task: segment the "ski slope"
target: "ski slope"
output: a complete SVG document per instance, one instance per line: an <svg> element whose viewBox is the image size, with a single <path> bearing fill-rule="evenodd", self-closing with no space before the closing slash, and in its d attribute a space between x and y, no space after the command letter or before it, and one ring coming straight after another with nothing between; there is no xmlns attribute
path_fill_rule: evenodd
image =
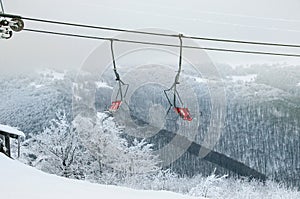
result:
<svg viewBox="0 0 300 199"><path fill-rule="evenodd" d="M104 199L106 198L113 199L117 198L128 199L154 199L191 199L195 197L186 196L166 191L144 191L108 185L93 184L88 182L68 179L44 173L36 169L23 164L15 160L10 159L4 155L0 153L0 192L1 198L10 199L22 198L23 199L56 199L60 198L65 199L100 198Z"/></svg>

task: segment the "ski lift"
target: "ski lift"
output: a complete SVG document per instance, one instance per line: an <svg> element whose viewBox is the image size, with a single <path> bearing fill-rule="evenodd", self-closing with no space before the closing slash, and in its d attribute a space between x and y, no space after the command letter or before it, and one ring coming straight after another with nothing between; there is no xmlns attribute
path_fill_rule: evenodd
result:
<svg viewBox="0 0 300 199"><path fill-rule="evenodd" d="M179 80L181 71L182 59L182 34L179 34L180 46L179 66L177 73L175 77L174 83L172 85L169 89L164 90L164 93L168 101L170 106L167 112L167 116L172 107L174 107L174 109L175 113L179 115L182 119L188 121L192 121L192 118L188 108L183 106L183 103L177 90L177 84L179 84ZM173 103L171 100L167 93L167 92L172 91L173 91ZM177 98L180 103L181 106L178 106L177 103Z"/></svg>
<svg viewBox="0 0 300 199"><path fill-rule="evenodd" d="M116 80L118 83L118 89L117 94L114 101L112 103L109 109L109 112L112 113L117 111L120 107L123 102L128 90L129 85L124 83L121 79L119 74L117 70L114 54L113 47L113 39L111 39L111 49L113 65L114 75L115 73ZM123 88L125 88L124 92L123 93Z"/></svg>
<svg viewBox="0 0 300 199"><path fill-rule="evenodd" d="M13 32L11 31L20 32L24 27L24 23L20 16L11 15L5 14L3 5L2 0L0 0L1 9L0 14L1 14L0 19L0 38L4 39L8 39L12 37Z"/></svg>
<svg viewBox="0 0 300 199"><path fill-rule="evenodd" d="M21 18L15 17L13 16L9 22L8 20L8 25L13 31L18 32L22 31L24 27L24 23L22 19L21 21Z"/></svg>

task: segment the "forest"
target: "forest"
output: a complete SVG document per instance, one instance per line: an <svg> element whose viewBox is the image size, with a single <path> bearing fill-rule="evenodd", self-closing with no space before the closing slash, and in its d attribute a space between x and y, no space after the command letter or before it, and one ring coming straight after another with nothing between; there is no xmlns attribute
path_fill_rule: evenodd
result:
<svg viewBox="0 0 300 199"><path fill-rule="evenodd" d="M178 159L162 170L158 166L160 161L158 156L153 153L166 143L163 137L158 136L148 139L133 138L112 118L103 113L110 103L114 82L98 80L95 103L98 112L96 121L91 121L86 118L73 118L72 107L72 93L76 77L76 71L58 71L47 69L29 75L19 74L1 77L0 91L3 100L0 106L0 111L6 114L0 114L0 123L15 126L24 131L27 137L22 144L22 161L49 173L57 174L62 176L93 181L103 183L114 184L127 181L132 174L147 172L155 173L163 179L174 175L180 177L188 176L192 178L199 175L208 176L212 174L219 176L239 177L236 174L193 155L187 151ZM224 126L219 140L213 150L236 160L266 175L268 179L283 183L286 187L300 188L300 138L299 134L300 122L300 81L299 66L287 66L283 64L242 66L235 68L225 64L218 64L226 90L226 112ZM189 79L198 96L199 109L201 113L199 128L194 141L201 144L208 127L211 113L209 92L203 79L186 74L184 78ZM147 119L147 108L156 102L166 105L166 101L163 97L160 86L151 85L140 88L131 100L133 114L142 121ZM168 122L165 127L173 132L178 126L173 122ZM82 140L78 134L82 135L87 143L82 144ZM107 132L102 134L98 132Z"/></svg>

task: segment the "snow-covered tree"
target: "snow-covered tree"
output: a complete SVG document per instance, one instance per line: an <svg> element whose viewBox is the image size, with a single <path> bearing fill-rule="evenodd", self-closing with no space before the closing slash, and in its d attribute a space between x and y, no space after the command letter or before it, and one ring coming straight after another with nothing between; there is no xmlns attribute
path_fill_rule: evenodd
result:
<svg viewBox="0 0 300 199"><path fill-rule="evenodd" d="M149 172L154 172L158 170L159 168L157 165L159 162L158 156L153 154L152 149L152 144L147 143L143 138L141 141L137 141L139 140L135 138L131 146L124 151L125 158L123 159L127 160L127 165L126 169L128 170L127 172L133 173L133 174Z"/></svg>
<svg viewBox="0 0 300 199"><path fill-rule="evenodd" d="M159 157L152 153L152 145L148 144L143 140L139 141L136 138L133 143L129 145L126 139L122 137L123 130L117 126L113 118L104 113L98 113L95 121L89 118L78 116L75 119L73 123L77 133L81 140L97 160L101 169L99 170L103 171L103 169L110 169L119 173L141 173L154 172L159 169L158 165L159 161Z"/></svg>
<svg viewBox="0 0 300 199"><path fill-rule="evenodd" d="M80 166L77 159L79 155L80 151L79 152L80 147L77 139L72 132L70 124L67 120L66 115L64 111L60 111L56 114L56 118L50 121L50 126L37 135L33 135L27 140L23 144L23 155L22 160L29 164L47 172L59 175L66 177L79 178L82 173L80 173Z"/></svg>
<svg viewBox="0 0 300 199"><path fill-rule="evenodd" d="M74 120L72 125L67 119L64 111L60 111L56 113L56 118L50 121L49 127L37 135L30 135L30 138L24 141L22 145L22 152L21 161L38 168L46 172L66 177L80 179L84 178L90 181L113 184L129 175L140 173L154 172L159 169L158 165L159 161L158 157L152 153L152 146L143 140L135 140L130 145L122 135L122 131L114 121L112 117L108 117L105 113L98 113L96 123L87 118L78 117Z"/></svg>

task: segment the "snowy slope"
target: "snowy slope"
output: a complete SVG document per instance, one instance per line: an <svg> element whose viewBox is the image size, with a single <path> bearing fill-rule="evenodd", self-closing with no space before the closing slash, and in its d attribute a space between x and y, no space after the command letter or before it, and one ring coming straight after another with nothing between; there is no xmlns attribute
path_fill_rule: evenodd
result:
<svg viewBox="0 0 300 199"><path fill-rule="evenodd" d="M66 199L70 198L74 199L91 198L106 198L115 199L113 198L132 199L152 198L159 199L184 199L195 198L165 191L144 191L114 186L94 184L82 181L67 179L53 175L47 174L14 160L8 158L2 154L0 154L0 190L1 198L12 199L18 198L27 199L56 199L61 198Z"/></svg>

